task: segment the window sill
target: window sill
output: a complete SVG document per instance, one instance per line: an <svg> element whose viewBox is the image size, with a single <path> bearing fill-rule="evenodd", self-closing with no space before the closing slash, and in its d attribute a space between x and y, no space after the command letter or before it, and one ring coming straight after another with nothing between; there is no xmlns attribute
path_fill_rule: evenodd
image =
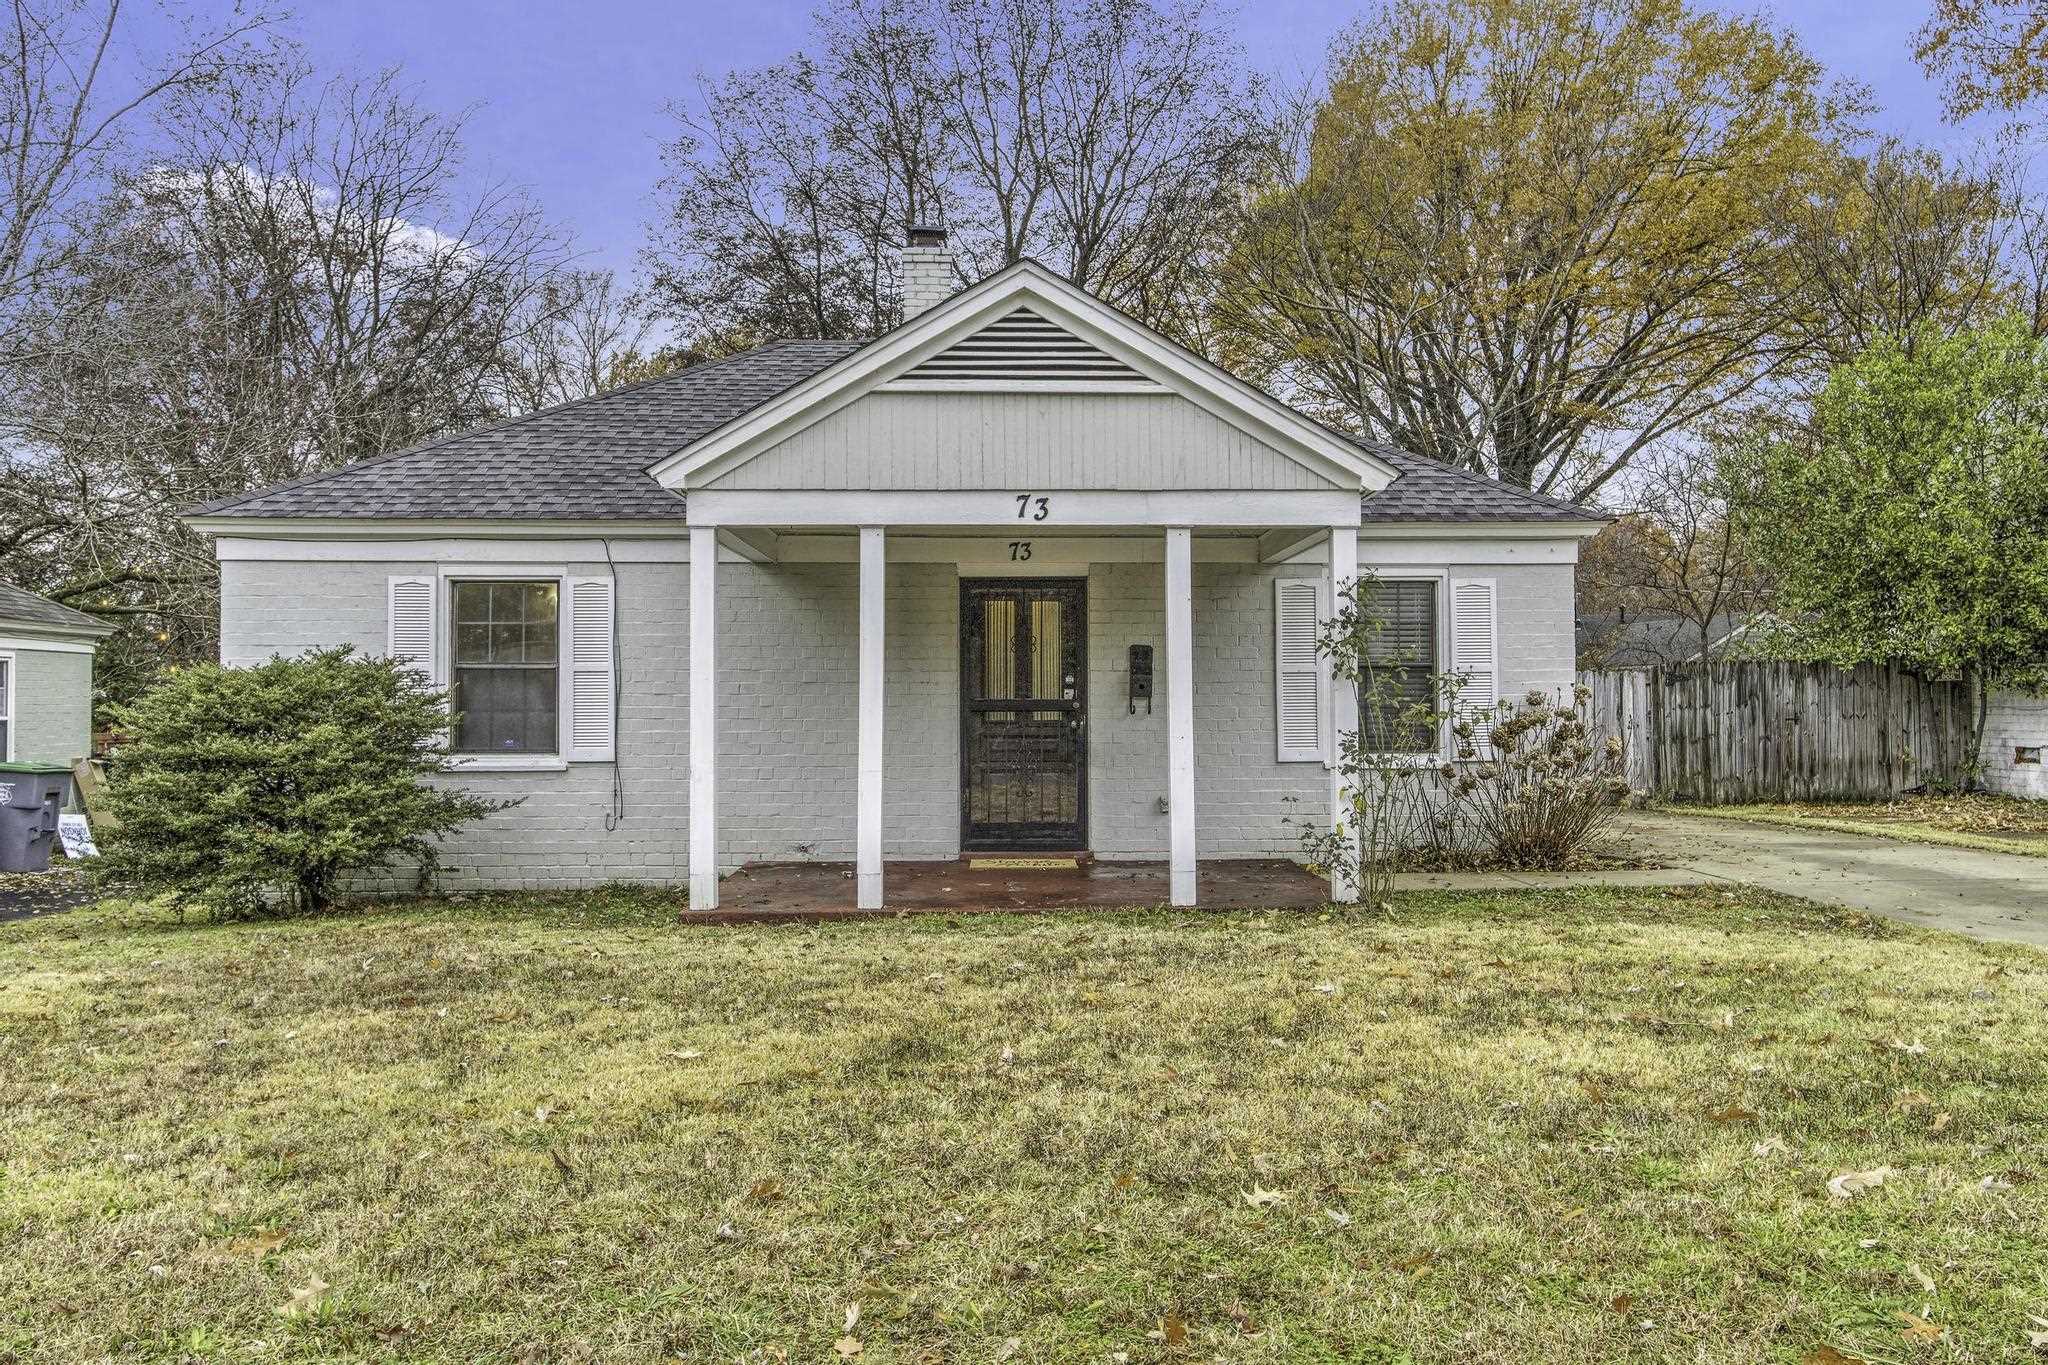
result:
<svg viewBox="0 0 2048 1365"><path fill-rule="evenodd" d="M511 755L480 755L451 755L451 772L543 772L566 771L569 764L558 755L531 754Z"/></svg>

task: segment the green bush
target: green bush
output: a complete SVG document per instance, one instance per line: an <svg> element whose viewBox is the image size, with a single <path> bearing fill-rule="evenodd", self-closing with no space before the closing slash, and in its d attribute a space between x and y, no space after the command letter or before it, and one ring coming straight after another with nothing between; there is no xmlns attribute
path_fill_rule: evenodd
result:
<svg viewBox="0 0 2048 1365"><path fill-rule="evenodd" d="M250 913L276 908L315 911L331 904L342 877L409 857L431 874L440 837L505 805L425 781L446 769L446 697L414 669L342 647L239 670L208 665L181 670L130 706L113 708L122 742L114 752L108 798L115 827L96 872L107 880L227 913Z"/></svg>

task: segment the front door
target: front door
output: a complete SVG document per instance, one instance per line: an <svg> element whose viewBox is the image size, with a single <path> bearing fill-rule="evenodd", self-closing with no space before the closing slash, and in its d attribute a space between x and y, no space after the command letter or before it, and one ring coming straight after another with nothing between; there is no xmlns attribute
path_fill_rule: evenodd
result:
<svg viewBox="0 0 2048 1365"><path fill-rule="evenodd" d="M963 849L974 850L1025 848L1081 849L1085 846L1086 688L1085 580L1058 579L962 580L961 601Z"/></svg>

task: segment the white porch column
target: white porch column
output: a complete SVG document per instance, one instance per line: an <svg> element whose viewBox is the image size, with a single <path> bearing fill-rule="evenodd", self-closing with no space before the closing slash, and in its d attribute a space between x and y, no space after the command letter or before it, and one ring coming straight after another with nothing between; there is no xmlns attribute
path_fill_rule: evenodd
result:
<svg viewBox="0 0 2048 1365"><path fill-rule="evenodd" d="M1166 667L1168 698L1170 856L1170 901L1178 907L1197 904L1197 859L1195 835L1195 792L1191 609L1191 533L1188 527L1168 527L1165 532L1165 576Z"/></svg>
<svg viewBox="0 0 2048 1365"><path fill-rule="evenodd" d="M882 842L885 630L885 539L882 527L862 526L859 531L859 597L856 905L862 909L880 909L884 904Z"/></svg>
<svg viewBox="0 0 2048 1365"><path fill-rule="evenodd" d="M717 530L713 527L697 526L690 530L690 648L689 847L690 903L693 909L715 909L718 904L718 867L716 750L717 681L716 660L717 614L716 578L718 562Z"/></svg>
<svg viewBox="0 0 2048 1365"><path fill-rule="evenodd" d="M1344 752L1344 736L1356 732L1359 723L1356 688L1334 677L1331 659L1326 653L1321 659L1324 695L1331 698L1329 748L1331 823L1333 831L1341 827L1350 831L1352 847L1357 848L1357 831L1352 825L1348 793L1339 764ZM1357 578L1358 533L1355 527L1332 527L1329 536L1329 575L1328 598L1332 615L1340 611ZM1333 868L1330 885L1331 900L1343 905L1357 901L1360 892L1354 875L1348 870Z"/></svg>

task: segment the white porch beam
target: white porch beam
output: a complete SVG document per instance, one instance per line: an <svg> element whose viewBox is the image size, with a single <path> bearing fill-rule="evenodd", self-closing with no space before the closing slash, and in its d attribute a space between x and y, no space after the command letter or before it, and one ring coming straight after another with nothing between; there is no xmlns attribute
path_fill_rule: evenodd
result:
<svg viewBox="0 0 2048 1365"><path fill-rule="evenodd" d="M1282 528L1266 532L1257 538L1258 561L1262 563L1273 563L1288 559L1318 544L1323 535L1315 529Z"/></svg>
<svg viewBox="0 0 2048 1365"><path fill-rule="evenodd" d="M859 531L858 715L856 904L861 909L880 909L884 902L882 847L885 631L885 536L882 526L862 526Z"/></svg>
<svg viewBox="0 0 2048 1365"><path fill-rule="evenodd" d="M1326 654L1321 657L1323 692L1329 699L1328 765L1330 777L1330 815L1332 831L1347 830L1354 851L1357 847L1357 831L1351 817L1348 792L1341 767L1346 736L1359 728L1356 688L1335 677L1331 658ZM1336 527L1328 531L1328 600L1332 615L1340 611L1358 576L1358 532L1356 527ZM1358 901L1359 887L1350 869L1333 867L1330 886L1331 900L1343 905Z"/></svg>
<svg viewBox="0 0 2048 1365"><path fill-rule="evenodd" d="M751 563L776 563L781 557L779 538L774 531L758 527L728 527L719 529L719 544Z"/></svg>
<svg viewBox="0 0 2048 1365"><path fill-rule="evenodd" d="M1165 605L1168 706L1170 858L1170 901L1178 907L1197 904L1197 857L1195 835L1195 793L1191 605L1192 594L1191 535L1189 527L1168 527L1165 531Z"/></svg>
<svg viewBox="0 0 2048 1365"><path fill-rule="evenodd" d="M717 675L716 664L717 614L717 531L709 526L691 528L690 599L690 747L689 751L690 903L693 909L715 909L718 904L719 869L718 865L716 751Z"/></svg>

